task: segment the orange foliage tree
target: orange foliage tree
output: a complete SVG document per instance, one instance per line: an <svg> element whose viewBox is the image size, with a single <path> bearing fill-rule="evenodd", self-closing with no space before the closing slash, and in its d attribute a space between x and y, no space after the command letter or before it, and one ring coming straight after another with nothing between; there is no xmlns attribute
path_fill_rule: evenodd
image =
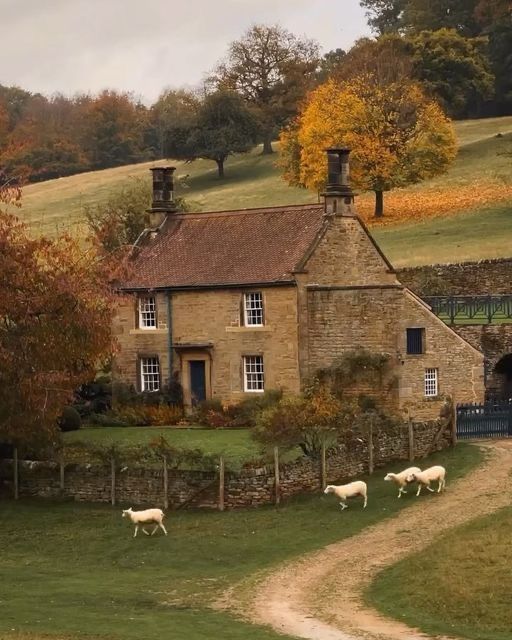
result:
<svg viewBox="0 0 512 640"><path fill-rule="evenodd" d="M73 240L67 237L54 241L43 238L33 239L28 236L25 226L14 216L0 211L0 442L33 447L48 443L55 436L57 419L79 385L93 378L97 367L111 352L111 319L114 307L114 296L109 283L110 270L105 267L106 261L92 247L85 251ZM19 197L19 189L0 188L0 200L6 205Z"/></svg>
<svg viewBox="0 0 512 640"><path fill-rule="evenodd" d="M452 125L437 103L428 98L418 84L401 82L381 84L375 76L366 74L343 82L330 80L313 91L294 124L281 134L282 156L281 164L286 179L293 184L300 184L310 189L321 190L325 185L325 149L334 146L346 146L352 149L352 181L357 188L375 192L375 217L383 216L383 193L395 188L417 183L445 172L455 158L457 149L455 133Z"/></svg>

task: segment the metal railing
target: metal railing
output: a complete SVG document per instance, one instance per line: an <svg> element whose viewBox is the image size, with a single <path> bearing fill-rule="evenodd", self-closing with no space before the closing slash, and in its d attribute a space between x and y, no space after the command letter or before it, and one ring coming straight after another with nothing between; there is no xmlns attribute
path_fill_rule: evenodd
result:
<svg viewBox="0 0 512 640"><path fill-rule="evenodd" d="M437 316L448 324L491 324L512 323L512 295L491 295L487 296L427 296L422 298Z"/></svg>

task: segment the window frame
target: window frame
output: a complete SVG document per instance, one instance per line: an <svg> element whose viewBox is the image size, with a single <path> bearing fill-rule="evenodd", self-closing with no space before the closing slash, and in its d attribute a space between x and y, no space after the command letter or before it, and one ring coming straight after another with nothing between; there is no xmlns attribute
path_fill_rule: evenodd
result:
<svg viewBox="0 0 512 640"><path fill-rule="evenodd" d="M157 313L157 301L156 296L151 296L139 296L137 304L138 320L138 328L144 330L152 331L157 329L158 322ZM148 314L152 314L154 318L154 325L149 325L145 324L145 320ZM152 301L153 309L148 310L143 310L143 305L148 301Z"/></svg>
<svg viewBox="0 0 512 640"><path fill-rule="evenodd" d="M245 355L242 357L243 379L243 389L245 393L264 393L265 389L265 371L263 355L259 354L255 355ZM249 381L249 376L254 376L254 381L258 381L258 376L261 376L261 388L250 388ZM258 366L257 359L261 365L261 371L248 371L248 365ZM255 362L251 363L249 359L254 359Z"/></svg>
<svg viewBox="0 0 512 640"><path fill-rule="evenodd" d="M154 393L161 390L161 371L159 358L157 355L149 356L144 355L139 358L139 372L140 388L142 393ZM147 388L145 376L150 376L157 376L157 388ZM154 361L150 366L155 366L156 362L156 371L144 371L147 361ZM154 386L152 384L147 386Z"/></svg>
<svg viewBox="0 0 512 640"><path fill-rule="evenodd" d="M424 327L406 327L406 354L414 356L419 355L424 355L426 352L426 332ZM421 351L409 351L409 332L413 332L419 332L420 336L421 344Z"/></svg>
<svg viewBox="0 0 512 640"><path fill-rule="evenodd" d="M262 327L265 325L264 302L263 297L263 293L259 291L251 291L243 294L243 327ZM248 311L261 311L261 323L255 323L249 322L249 318ZM248 301L250 300L250 296L259 296L260 301L261 303L259 307L248 307Z"/></svg>
<svg viewBox="0 0 512 640"><path fill-rule="evenodd" d="M439 393L439 369L435 367L430 367L424 369L424 397L429 398L434 398L438 397Z"/></svg>

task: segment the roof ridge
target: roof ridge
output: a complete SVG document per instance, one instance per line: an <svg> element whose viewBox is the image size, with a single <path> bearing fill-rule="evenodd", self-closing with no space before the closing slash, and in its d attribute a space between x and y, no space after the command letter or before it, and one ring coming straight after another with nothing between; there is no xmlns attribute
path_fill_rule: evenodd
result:
<svg viewBox="0 0 512 640"><path fill-rule="evenodd" d="M317 203L305 203L303 204L279 205L268 207L259 207L240 209L221 210L217 211L193 212L179 212L173 215L172 218L180 218L180 219L196 217L200 218L209 217L224 217L241 215L255 213L272 213L277 211L275 210L304 209L316 209L324 205Z"/></svg>

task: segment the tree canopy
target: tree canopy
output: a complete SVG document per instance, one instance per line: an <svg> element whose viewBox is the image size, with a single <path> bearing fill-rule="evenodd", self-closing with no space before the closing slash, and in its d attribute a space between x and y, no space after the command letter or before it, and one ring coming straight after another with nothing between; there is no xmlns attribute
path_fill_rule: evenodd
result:
<svg viewBox="0 0 512 640"><path fill-rule="evenodd" d="M320 190L325 186L325 148L342 145L353 149L351 176L356 187L376 192L375 216L383 216L383 192L394 188L416 183L444 172L456 156L456 139L452 124L435 102L427 98L419 85L411 82L382 85L373 75L363 75L342 83L331 80L317 88L311 95L293 128L286 130L282 138L285 177L291 182L299 183L311 189Z"/></svg>
<svg viewBox="0 0 512 640"><path fill-rule="evenodd" d="M226 59L218 65L210 80L217 87L234 91L255 108L260 122L265 153L272 153L271 143L273 134L296 112L298 103L314 81L319 61L319 48L316 42L305 38L299 38L279 26L254 25L238 40L231 43Z"/></svg>
<svg viewBox="0 0 512 640"><path fill-rule="evenodd" d="M18 446L35 446L49 442L55 436L57 420L77 387L93 378L98 364L112 353L110 321L113 313L114 301L109 280L108 260L102 259L92 246L86 251L68 236L55 241L29 238L25 227L13 216L0 211L0 441ZM0 197L4 202L14 196L3 188Z"/></svg>

